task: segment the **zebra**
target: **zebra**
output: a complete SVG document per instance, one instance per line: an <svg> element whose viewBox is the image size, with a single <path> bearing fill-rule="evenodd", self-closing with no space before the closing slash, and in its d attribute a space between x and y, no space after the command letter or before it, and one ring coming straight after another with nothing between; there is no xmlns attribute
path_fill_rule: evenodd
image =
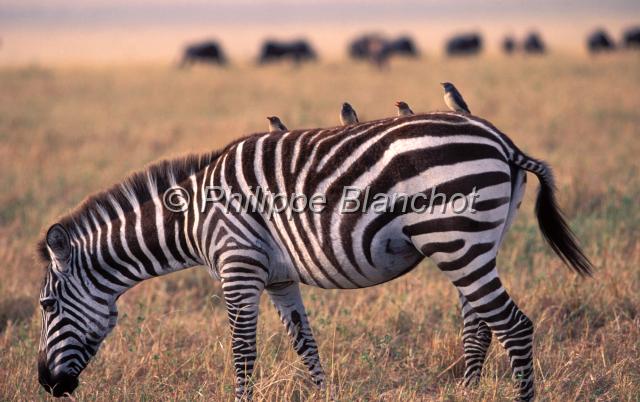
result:
<svg viewBox="0 0 640 402"><path fill-rule="evenodd" d="M251 377L256 360L256 334L259 300L264 290L269 295L297 352L318 388L326 390L327 382L299 288L299 283L324 288L364 288L387 282L412 270L428 256L457 288L463 318L464 384L471 386L479 381L486 353L494 335L507 351L521 401L534 398L533 324L504 289L496 269L496 254L524 196L526 171L534 173L541 183L536 202L536 213L541 232L554 251L579 275L591 275L592 265L580 248L556 202L553 174L548 164L523 154L507 136L482 118L450 112L440 112L389 118L340 127L255 134L239 139L219 151L158 162L106 190L92 196L49 228L39 247L43 264L48 264L41 293L42 329L38 357L39 383L54 396L69 394L78 386L78 377L116 323L118 297L142 280L204 264L213 278L220 281L231 330L236 400L249 400L252 396ZM353 213L343 213L338 209L344 187L369 188L379 194L404 193L422 196L420 206L424 206L436 187L439 193L429 201L440 208L429 211L386 208L379 212L364 208ZM242 204L257 206L260 193L325 194L324 210L280 211L269 215L256 208L238 208ZM478 193L473 209L454 214L445 195ZM225 190L215 202L209 198L211 185ZM363 193L350 201L364 201Z"/></svg>

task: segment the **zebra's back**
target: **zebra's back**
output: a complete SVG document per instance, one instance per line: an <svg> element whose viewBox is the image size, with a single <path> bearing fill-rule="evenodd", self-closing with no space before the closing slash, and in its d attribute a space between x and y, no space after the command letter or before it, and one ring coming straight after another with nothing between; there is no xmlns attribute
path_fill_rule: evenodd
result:
<svg viewBox="0 0 640 402"><path fill-rule="evenodd" d="M324 197L321 210L309 208L293 213L290 208L275 214L263 213L255 218L271 236L271 243L281 257L275 265L277 280L289 279L327 288L360 288L385 282L413 268L425 255L416 244L432 238L464 241L464 246L453 251L463 253L487 235L500 237L508 214L511 194L511 170L508 160L508 146L499 133L493 132L479 121L453 114L431 114L380 120L347 127L255 135L235 143L222 154L225 168L218 169L220 179L231 190L259 198L260 194L286 194L289 202L293 196L304 196L307 203L316 196ZM472 201L478 202L483 211L473 208ZM452 203L457 196L457 209Z"/></svg>

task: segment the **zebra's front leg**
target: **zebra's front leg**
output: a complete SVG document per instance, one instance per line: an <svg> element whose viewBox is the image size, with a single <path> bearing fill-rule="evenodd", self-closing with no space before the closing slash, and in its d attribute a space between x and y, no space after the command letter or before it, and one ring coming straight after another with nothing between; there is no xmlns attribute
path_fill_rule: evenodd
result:
<svg viewBox="0 0 640 402"><path fill-rule="evenodd" d="M243 256L237 259L233 259L221 265L220 273L222 282L222 288L232 332L232 347L236 380L235 397L236 401L247 401L252 399L252 387L250 383L257 355L256 350L256 333L258 318L260 297L266 282L266 270L260 263L258 259L254 260L249 257Z"/></svg>
<svg viewBox="0 0 640 402"><path fill-rule="evenodd" d="M304 307L299 288L298 283L288 283L271 286L266 289L276 308L281 319L291 339L294 348L297 353L302 359L310 374L315 384L321 389L325 389L325 375L320 360L318 352L318 348L310 327L306 311Z"/></svg>
<svg viewBox="0 0 640 402"><path fill-rule="evenodd" d="M462 293L459 293L464 327L462 336L465 360L464 386L476 385L479 381L486 355L492 339L492 334L490 329L486 323L480 319Z"/></svg>

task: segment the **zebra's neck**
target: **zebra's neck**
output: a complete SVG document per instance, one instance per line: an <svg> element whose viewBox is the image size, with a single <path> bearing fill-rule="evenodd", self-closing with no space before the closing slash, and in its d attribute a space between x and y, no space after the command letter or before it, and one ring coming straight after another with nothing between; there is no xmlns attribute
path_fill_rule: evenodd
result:
<svg viewBox="0 0 640 402"><path fill-rule="evenodd" d="M71 237L77 251L76 257L83 272L79 272L80 276L105 294L119 295L143 280L202 264L203 262L193 237L193 232L190 228L193 224L188 214L175 213L167 209L162 199L163 194L156 190L151 183L149 190L150 195L149 199L142 201L132 193L124 192L125 196L121 199L111 198L109 208L98 206L89 211L80 221L76 221L71 230Z"/></svg>
<svg viewBox="0 0 640 402"><path fill-rule="evenodd" d="M188 197L194 193L192 184L219 156L220 152L216 151L198 155L192 155L158 162L139 172L132 174L123 181L104 191L94 194L59 222L68 232L73 245L74 274L80 278L83 284L94 288L106 296L119 295L143 280L204 263L192 230L197 225L195 214L176 212L167 207L166 192L178 186L185 188Z"/></svg>

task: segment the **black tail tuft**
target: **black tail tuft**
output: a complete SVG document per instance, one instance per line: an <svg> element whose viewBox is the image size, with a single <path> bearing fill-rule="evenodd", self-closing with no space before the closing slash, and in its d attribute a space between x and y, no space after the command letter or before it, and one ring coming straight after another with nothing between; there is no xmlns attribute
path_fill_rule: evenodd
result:
<svg viewBox="0 0 640 402"><path fill-rule="evenodd" d="M544 173L540 174L536 173L540 181L540 188L536 202L535 210L539 225L544 238L560 258L570 267L575 271L582 276L591 276L593 268L591 263L580 248L575 236L569 227L557 203L554 192L555 190L549 168L543 164L544 168Z"/></svg>

